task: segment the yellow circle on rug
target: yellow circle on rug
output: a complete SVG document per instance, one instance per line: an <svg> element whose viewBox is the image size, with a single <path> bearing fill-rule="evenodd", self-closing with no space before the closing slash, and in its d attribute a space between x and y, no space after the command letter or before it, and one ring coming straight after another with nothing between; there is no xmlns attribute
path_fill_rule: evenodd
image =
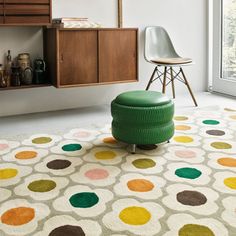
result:
<svg viewBox="0 0 236 236"><path fill-rule="evenodd" d="M232 167L236 167L236 159L234 158L227 157L223 157L221 158L220 158L217 160L218 164L223 165L221 166Z"/></svg>
<svg viewBox="0 0 236 236"><path fill-rule="evenodd" d="M6 168L4 169L0 169L0 179L5 180L3 179L8 179L13 178L18 174L18 170L16 169L10 168Z"/></svg>
<svg viewBox="0 0 236 236"><path fill-rule="evenodd" d="M142 207L139 207L134 206L123 209L120 213L119 216L119 218L125 223L131 225L143 225L149 222L151 216L150 212L146 209Z"/></svg>
<svg viewBox="0 0 236 236"><path fill-rule="evenodd" d="M179 121L183 121L188 120L188 117L184 116L176 116L175 115L174 120Z"/></svg>
<svg viewBox="0 0 236 236"><path fill-rule="evenodd" d="M215 142L211 143L211 146L215 148L216 149L231 149L232 147L232 145L228 143L224 142Z"/></svg>
<svg viewBox="0 0 236 236"><path fill-rule="evenodd" d="M19 151L16 155L15 153L15 158L18 159L23 160L32 159L36 157L37 157L37 152L33 151L24 151L20 152Z"/></svg>
<svg viewBox="0 0 236 236"><path fill-rule="evenodd" d="M224 179L224 184L228 187L232 189L236 190L236 177L232 177Z"/></svg>
<svg viewBox="0 0 236 236"><path fill-rule="evenodd" d="M212 230L207 227L208 226L193 224L186 224L188 225L184 225L179 231L178 236L215 236L215 235L212 231Z"/></svg>
<svg viewBox="0 0 236 236"><path fill-rule="evenodd" d="M112 137L107 137L103 139L103 142L107 144L116 144L117 142L117 140Z"/></svg>
<svg viewBox="0 0 236 236"><path fill-rule="evenodd" d="M117 156L115 152L111 151L99 151L101 152L96 152L95 155L96 159L103 160L109 160L113 159Z"/></svg>
<svg viewBox="0 0 236 236"><path fill-rule="evenodd" d="M147 192L151 191L154 187L153 183L152 182L145 179L135 179L128 181L127 185L128 187L131 191L140 192Z"/></svg>
<svg viewBox="0 0 236 236"><path fill-rule="evenodd" d="M32 220L35 216L35 211L33 208L23 207L19 207L17 208L13 208L7 211L1 216L1 220L3 224L14 226L18 226L26 224Z"/></svg>
<svg viewBox="0 0 236 236"><path fill-rule="evenodd" d="M236 115L232 115L231 117L230 115L230 118L236 120Z"/></svg>
<svg viewBox="0 0 236 236"><path fill-rule="evenodd" d="M176 142L183 143L190 143L194 141L193 138L192 138L188 136L178 136L174 137L174 139Z"/></svg>
<svg viewBox="0 0 236 236"><path fill-rule="evenodd" d="M176 125L175 128L175 130L184 131L191 130L191 127L186 125Z"/></svg>
<svg viewBox="0 0 236 236"><path fill-rule="evenodd" d="M45 144L50 142L53 140L49 137L39 137L34 139L33 138L32 143L37 144Z"/></svg>

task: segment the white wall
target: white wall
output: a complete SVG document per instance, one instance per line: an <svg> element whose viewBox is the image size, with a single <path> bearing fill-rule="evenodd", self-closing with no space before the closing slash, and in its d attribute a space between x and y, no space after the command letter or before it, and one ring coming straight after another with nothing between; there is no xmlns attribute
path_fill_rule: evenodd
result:
<svg viewBox="0 0 236 236"><path fill-rule="evenodd" d="M194 66L189 67L185 70L194 91L206 91L207 77L207 1L202 0L123 0L124 27L138 27L140 31L139 42L139 83L111 85L97 86L66 89L56 89L52 87L29 89L10 91L0 91L0 116L62 109L103 104L109 104L112 99L120 92L133 89L144 89L154 67L143 60L143 44L144 38L143 31L146 25L160 25L165 27L169 33L179 54L188 57L192 57L196 63ZM99 22L105 27L116 27L117 23L117 0L53 0L53 17L72 16L82 17L87 16L92 20ZM0 29L0 63L2 62L4 53L10 48L14 56L21 52L30 52L32 59L42 55L42 33L40 28L34 27L22 27L16 28L4 27ZM183 84L177 85L177 94L188 92ZM156 84L151 88L159 90L161 84Z"/></svg>

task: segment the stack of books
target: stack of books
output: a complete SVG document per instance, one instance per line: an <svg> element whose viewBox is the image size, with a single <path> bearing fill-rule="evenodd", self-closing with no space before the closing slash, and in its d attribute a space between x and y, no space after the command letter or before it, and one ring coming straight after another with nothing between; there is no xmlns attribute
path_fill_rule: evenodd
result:
<svg viewBox="0 0 236 236"><path fill-rule="evenodd" d="M101 26L100 24L87 20L89 19L84 17L78 18L74 18L76 17L69 18L65 17L63 18L56 18L52 20L52 23L53 27L66 28L100 28Z"/></svg>

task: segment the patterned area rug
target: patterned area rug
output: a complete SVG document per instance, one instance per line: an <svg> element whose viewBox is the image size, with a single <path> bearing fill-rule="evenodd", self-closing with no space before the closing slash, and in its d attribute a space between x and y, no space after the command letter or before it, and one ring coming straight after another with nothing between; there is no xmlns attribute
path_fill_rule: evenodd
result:
<svg viewBox="0 0 236 236"><path fill-rule="evenodd" d="M236 236L236 111L231 109L196 109L182 114L176 114L175 118L176 132L170 143L161 145L155 150L138 150L135 156L129 153L126 145L115 140L111 137L109 124L102 128L93 130L78 128L69 131L63 135L47 134L36 134L20 142L12 140L0 140L0 235L71 236L99 236L150 235L171 236Z"/></svg>

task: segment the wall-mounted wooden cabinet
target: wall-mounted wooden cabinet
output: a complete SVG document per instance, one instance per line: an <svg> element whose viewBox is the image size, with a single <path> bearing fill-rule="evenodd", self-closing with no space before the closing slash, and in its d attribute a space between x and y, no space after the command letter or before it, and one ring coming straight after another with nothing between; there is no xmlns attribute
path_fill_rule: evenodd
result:
<svg viewBox="0 0 236 236"><path fill-rule="evenodd" d="M3 11L4 7L3 9L4 3L3 5L3 0L0 0L0 24L2 24L4 19L4 9Z"/></svg>
<svg viewBox="0 0 236 236"><path fill-rule="evenodd" d="M51 0L0 0L0 24L5 25L47 25L51 23Z"/></svg>
<svg viewBox="0 0 236 236"><path fill-rule="evenodd" d="M48 66L49 77L51 78L55 87L67 87L103 84L125 82L133 82L137 81L138 77L138 30L129 28L118 29L114 28L108 29L104 28L98 29L55 29L46 29L44 33L45 37L45 41L44 43L45 49L44 54L46 62Z"/></svg>

